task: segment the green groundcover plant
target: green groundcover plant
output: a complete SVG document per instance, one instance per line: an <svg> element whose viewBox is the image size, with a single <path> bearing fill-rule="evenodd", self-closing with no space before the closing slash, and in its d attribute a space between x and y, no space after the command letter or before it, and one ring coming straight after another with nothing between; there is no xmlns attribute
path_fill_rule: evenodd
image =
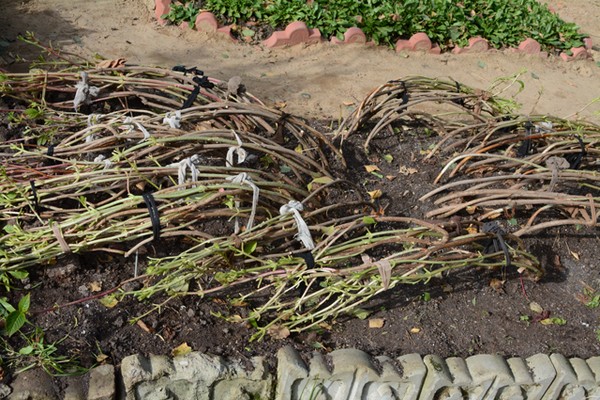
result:
<svg viewBox="0 0 600 400"><path fill-rule="evenodd" d="M280 28L294 21L304 21L309 27L319 29L325 37L335 36L341 39L348 28L356 26L362 29L369 39L378 44L394 45L398 39L407 38L418 32L424 32L444 49L467 45L469 38L480 36L488 40L491 46L497 48L518 46L520 42L529 37L539 42L545 50L566 50L581 46L586 35L580 33L577 24L564 22L545 5L533 0L466 0L460 1L438 0L406 0L402 1L380 0L315 0L309 3L305 0L209 0L202 1L178 0L172 3L170 12L163 17L174 23L188 22L192 27L199 12L205 10L213 12L223 23L242 24L249 21Z"/></svg>

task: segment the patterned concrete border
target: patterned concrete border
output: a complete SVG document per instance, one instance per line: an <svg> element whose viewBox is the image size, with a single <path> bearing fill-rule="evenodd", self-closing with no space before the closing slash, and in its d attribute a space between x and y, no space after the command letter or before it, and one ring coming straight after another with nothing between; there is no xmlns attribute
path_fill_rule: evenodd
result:
<svg viewBox="0 0 600 400"><path fill-rule="evenodd" d="M334 351L326 355L315 353L306 361L290 346L280 349L277 355L277 369L275 374L269 370L263 357L252 357L250 368L237 361L195 352L176 357L132 355L122 360L120 371L110 365L102 365L90 371L87 376L68 384L64 398L98 400L164 400L168 399L191 400L250 400L254 399L307 400L345 399L350 400L489 400L579 400L600 398L600 357L593 357L586 360L579 358L567 358L559 354L537 354L525 359L516 357L506 359L497 355L482 354L466 358L452 357L444 359L434 355L407 354L394 359L384 356L372 357L358 349L343 349ZM54 400L58 398L49 378L40 370L31 370L15 379L9 399L33 398L43 400Z"/></svg>
<svg viewBox="0 0 600 400"><path fill-rule="evenodd" d="M276 31L267 39L262 42L266 47L273 48L297 45L301 43L312 44L324 41L319 30L308 28L304 22L298 21L290 23L283 31ZM440 54L441 50L439 46L433 43L424 32L415 33L409 40L397 40L396 47L396 52L411 51L419 51L434 54ZM200 31L222 33L235 40L231 33L231 26L219 26L215 15L210 12L201 12L195 21L196 29ZM351 27L344 33L344 40L331 37L330 42L334 44L356 44L374 45L374 42L367 42L365 33L359 27ZM570 55L565 52L560 53L560 58L567 61L591 58L592 43L591 38L585 38L583 47L572 47ZM488 41L479 37L469 38L469 44L466 48L455 47L451 52L458 54L491 51ZM519 46L511 50L516 52L547 57L548 53L542 51L539 43L531 38L522 41ZM171 0L155 0L155 16L158 22L163 25L167 23L161 16L169 12Z"/></svg>

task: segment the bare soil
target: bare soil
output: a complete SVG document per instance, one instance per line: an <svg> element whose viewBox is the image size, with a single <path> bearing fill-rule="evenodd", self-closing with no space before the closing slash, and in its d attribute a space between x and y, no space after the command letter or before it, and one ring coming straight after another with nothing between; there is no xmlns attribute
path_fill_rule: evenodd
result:
<svg viewBox="0 0 600 400"><path fill-rule="evenodd" d="M529 250L540 259L546 275L538 282L522 279L509 271L503 288L489 286L493 279L503 279L503 272L467 270L424 285L400 287L386 292L368 305L372 315L386 320L382 329L369 328L368 321L355 318L338 319L329 331L295 334L284 340L248 341L254 330L247 326L227 323L214 316L215 311L228 311L220 298L188 298L170 303L160 314L154 313L143 319L149 330L127 322L147 310L147 306L130 299L109 310L96 300L65 307L56 312L36 312L30 319L46 331L48 340L66 339L60 344L63 352L78 356L84 365L92 365L100 349L116 365L125 356L136 353L170 354L173 348L186 341L194 350L244 359L254 355L264 355L273 360L277 349L288 343L303 352L353 347L375 354L394 356L407 353L436 354L445 357L489 353L525 357L540 352L585 357L600 355L600 308L588 308L579 297L587 286L600 291L600 262L597 255L599 240L597 228L570 229L558 228L524 238ZM567 63L557 58L523 56L507 50L478 54L456 55L397 54L389 49L354 46L337 47L327 44L272 50L257 46L239 45L219 36L157 25L151 18L150 4L137 0L78 2L63 0L7 1L0 3L0 36L6 45L0 54L5 69L18 70L26 66L15 55L32 58L33 51L16 40L17 34L33 30L41 40L50 40L61 48L86 55L97 53L109 59L123 57L133 64L178 65L198 66L208 75L225 80L232 76L241 76L247 89L269 104L286 105L285 110L325 125L338 123L370 91L386 81L409 75L450 77L469 86L487 88L498 78L517 74L525 89L518 93L518 85L503 85L505 97L515 96L524 114L539 113L600 122L600 102L591 103L600 96L600 59L597 45L592 52L594 59ZM418 154L435 139L408 133L402 136L376 139L374 147L393 156L393 163L371 158L357 149L347 173L372 191L372 177L364 172L364 163L375 163L386 173L397 174L401 166L418 170L386 184L381 202L388 214L421 217L431 204L419 204L417 199L429 190L440 164L424 164ZM41 283L32 289L32 309L39 311L89 296L94 283L107 290L131 276L133 264L96 253L61 260L54 268L33 270L31 281ZM548 2L566 19L578 22L596 43L600 43L600 1L569 0ZM548 314L565 319L566 325L542 325L538 314L530 309L530 302L538 302Z"/></svg>

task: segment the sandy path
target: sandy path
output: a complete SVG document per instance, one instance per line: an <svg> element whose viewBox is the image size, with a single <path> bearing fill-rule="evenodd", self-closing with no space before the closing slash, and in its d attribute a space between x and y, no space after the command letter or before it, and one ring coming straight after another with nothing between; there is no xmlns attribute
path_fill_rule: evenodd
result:
<svg viewBox="0 0 600 400"><path fill-rule="evenodd" d="M600 96L600 67L594 60L567 62L554 58L547 59L504 52L467 55L398 54L386 48L368 48L364 46L335 46L326 44L271 50L256 46L237 45L223 38L192 31L183 31L176 27L160 27L151 19L152 0L97 0L92 2L83 0L31 0L27 1L3 0L0 6L0 36L11 41L20 32L35 31L40 39L51 40L65 48L88 54L96 52L108 58L124 57L131 63L156 64L166 66L181 64L197 66L211 76L223 79L236 75L241 76L248 90L268 102L286 102L286 111L309 117L324 118L338 118L349 111L348 104L359 102L369 91L388 80L410 75L423 75L431 77L450 77L462 83L479 88L489 88L497 78L518 75L526 87L515 99L522 104L522 113L539 113L574 117L579 116L600 123L600 101L585 107ZM549 1L566 19L576 21L592 36L597 48L600 43L600 0ZM24 46L14 41L7 50L25 52ZM510 97L517 92L518 85L514 85L503 94ZM594 57L599 60L598 52L594 51ZM5 61L10 59L5 50Z"/></svg>

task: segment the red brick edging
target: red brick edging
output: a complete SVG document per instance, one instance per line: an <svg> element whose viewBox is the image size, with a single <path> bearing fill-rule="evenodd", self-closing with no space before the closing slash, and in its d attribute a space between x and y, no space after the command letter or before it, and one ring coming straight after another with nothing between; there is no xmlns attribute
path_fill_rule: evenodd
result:
<svg viewBox="0 0 600 400"><path fill-rule="evenodd" d="M324 41L319 30L308 28L304 22L296 21L291 23L282 31L276 31L268 38L262 42L264 46L271 48L291 46L303 43L312 44ZM432 43L428 36L423 32L413 34L409 40L398 40L396 44L396 52L409 51L417 51L440 55L442 49L436 44ZM195 26L198 31L222 33L235 40L231 33L231 26L219 26L217 19L212 12L202 12L196 17ZM344 34L344 41L332 36L330 42L334 44L355 44L374 45L373 41L368 43L365 33L358 27L351 27ZM469 38L469 45L463 48L456 46L451 52L456 54L484 52L490 50L488 41L480 37ZM591 38L584 38L584 47L573 47L570 55L563 51L560 56L563 60L568 61L591 58L589 51L592 47ZM528 38L520 43L518 47L510 50L520 53L548 57L547 53L541 50L540 44L532 38ZM168 22L161 17L169 11L171 0L155 0L155 16L159 24L164 25Z"/></svg>

